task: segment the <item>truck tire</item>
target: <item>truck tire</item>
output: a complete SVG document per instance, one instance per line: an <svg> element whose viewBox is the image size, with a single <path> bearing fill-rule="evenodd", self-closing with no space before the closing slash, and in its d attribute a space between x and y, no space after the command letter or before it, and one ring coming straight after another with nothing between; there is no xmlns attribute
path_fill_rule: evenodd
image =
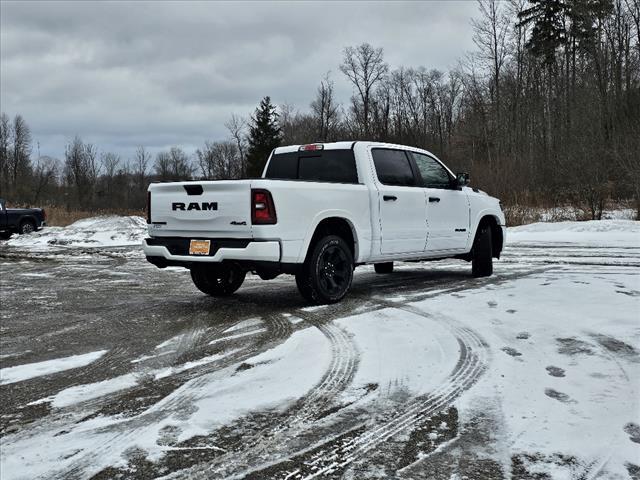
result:
<svg viewBox="0 0 640 480"><path fill-rule="evenodd" d="M230 295L237 291L243 283L246 275L246 272L236 265L229 265L223 264L221 265L201 265L191 267L190 271L192 280L196 287L202 292L211 296L217 297L221 297Z"/></svg>
<svg viewBox="0 0 640 480"><path fill-rule="evenodd" d="M303 298L309 302L313 302L313 297L310 284L309 277L308 273L305 272L305 267L303 267L301 272L295 275L296 283L298 289Z"/></svg>
<svg viewBox="0 0 640 480"><path fill-rule="evenodd" d="M472 249L472 273L474 277L480 277L491 276L493 272L492 255L492 243L491 228L487 225L486 225L481 227L481 228L476 235Z"/></svg>
<svg viewBox="0 0 640 480"><path fill-rule="evenodd" d="M384 263L376 263L374 266L375 272L379 274L389 274L393 272L394 265L393 262L386 262Z"/></svg>
<svg viewBox="0 0 640 480"><path fill-rule="evenodd" d="M9 239L11 237L12 233L10 232L0 232L0 239L5 240Z"/></svg>
<svg viewBox="0 0 640 480"><path fill-rule="evenodd" d="M29 234L35 231L36 231L36 226L34 222L32 220L26 219L27 220L23 220L20 224L18 233L21 235L25 234Z"/></svg>
<svg viewBox="0 0 640 480"><path fill-rule="evenodd" d="M310 256L296 277L296 283L300 292L304 298L313 303L320 304L336 303L344 297L350 288L353 276L353 256L349 247L342 238L334 235L330 235L320 239L314 246Z"/></svg>

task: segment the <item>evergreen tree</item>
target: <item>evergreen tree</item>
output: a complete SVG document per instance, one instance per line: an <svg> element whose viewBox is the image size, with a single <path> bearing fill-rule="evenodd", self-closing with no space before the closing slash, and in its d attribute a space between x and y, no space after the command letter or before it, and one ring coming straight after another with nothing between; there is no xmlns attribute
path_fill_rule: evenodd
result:
<svg viewBox="0 0 640 480"><path fill-rule="evenodd" d="M276 107L272 104L269 96L265 96L262 100L256 110L254 116L252 116L248 141L249 145L247 156L247 173L249 177L258 177L261 175L267 160L272 150L280 145L281 141L281 131L278 121L278 115L276 111Z"/></svg>
<svg viewBox="0 0 640 480"><path fill-rule="evenodd" d="M554 64L556 51L560 46L566 43L567 35L564 19L567 12L567 3L563 0L529 0L533 6L520 12L518 15L520 21L519 26L523 26L533 22L533 29L529 40L527 46L534 55L544 58L546 65Z"/></svg>

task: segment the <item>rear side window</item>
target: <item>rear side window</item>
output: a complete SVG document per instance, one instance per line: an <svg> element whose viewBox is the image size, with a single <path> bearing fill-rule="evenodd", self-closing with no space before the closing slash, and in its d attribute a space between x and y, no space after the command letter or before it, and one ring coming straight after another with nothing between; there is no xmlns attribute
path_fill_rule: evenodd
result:
<svg viewBox="0 0 640 480"><path fill-rule="evenodd" d="M354 154L352 150L324 150L308 152L292 152L273 155L268 167L265 178L274 179L301 180L335 183L358 183L358 178Z"/></svg>
<svg viewBox="0 0 640 480"><path fill-rule="evenodd" d="M380 182L386 185L409 186L416 186L416 180L408 158L404 151L400 150L384 149L372 149L372 155L377 175Z"/></svg>
<svg viewBox="0 0 640 480"><path fill-rule="evenodd" d="M268 169L266 173L266 178L277 179L298 179L298 153L293 153L277 154L272 156Z"/></svg>

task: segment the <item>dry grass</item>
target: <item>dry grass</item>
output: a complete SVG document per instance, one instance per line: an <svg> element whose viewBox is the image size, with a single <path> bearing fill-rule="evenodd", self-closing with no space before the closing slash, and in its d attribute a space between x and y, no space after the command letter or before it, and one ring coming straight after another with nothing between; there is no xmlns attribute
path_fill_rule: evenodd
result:
<svg viewBox="0 0 640 480"><path fill-rule="evenodd" d="M67 226L79 220L86 218L105 215L132 215L145 217L145 210L117 209L92 211L72 210L68 210L64 207L52 206L45 207L47 218L47 224L51 226Z"/></svg>
<svg viewBox="0 0 640 480"><path fill-rule="evenodd" d="M511 226L515 226L539 222L541 218L540 210L529 206L514 205L503 208L503 211L505 215L506 225Z"/></svg>
<svg viewBox="0 0 640 480"><path fill-rule="evenodd" d="M579 206L569 205L548 207L521 205L509 205L503 208L505 215L507 226L516 226L539 222L583 221L592 219L590 210L585 206ZM607 207L603 211L603 218L637 219L637 212L633 209L634 205L630 202L621 201L615 202L609 201Z"/></svg>

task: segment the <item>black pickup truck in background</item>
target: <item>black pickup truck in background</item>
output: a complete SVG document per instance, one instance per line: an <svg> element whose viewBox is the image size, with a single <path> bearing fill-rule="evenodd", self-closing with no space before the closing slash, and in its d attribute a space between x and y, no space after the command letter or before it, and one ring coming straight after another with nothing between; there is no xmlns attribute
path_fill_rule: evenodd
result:
<svg viewBox="0 0 640 480"><path fill-rule="evenodd" d="M6 208L6 201L0 198L0 239L8 239L12 233L27 234L36 231L46 225L46 214L45 210L40 208L20 209Z"/></svg>

